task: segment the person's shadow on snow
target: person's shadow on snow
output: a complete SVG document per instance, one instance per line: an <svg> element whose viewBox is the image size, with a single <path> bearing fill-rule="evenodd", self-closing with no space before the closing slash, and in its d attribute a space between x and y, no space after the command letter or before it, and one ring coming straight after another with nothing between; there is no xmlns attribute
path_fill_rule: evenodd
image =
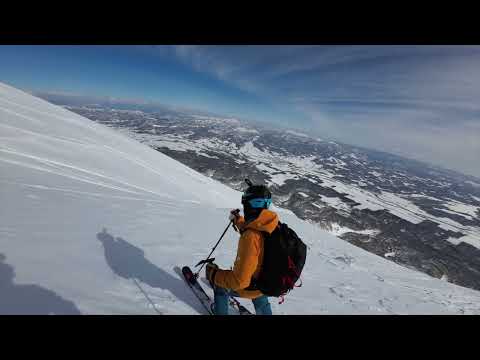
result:
<svg viewBox="0 0 480 360"><path fill-rule="evenodd" d="M152 287L168 290L178 299L201 313L205 312L182 278L177 278L155 265L145 258L144 251L119 237L115 238L104 229L103 231L97 234L97 238L103 245L106 262L115 274L126 279L136 279Z"/></svg>
<svg viewBox="0 0 480 360"><path fill-rule="evenodd" d="M0 315L45 315L56 314L67 315L80 315L81 313L74 303L63 298L54 292L37 285L31 284L14 284L15 271L13 267L5 262L6 258L4 254L0 254Z"/></svg>

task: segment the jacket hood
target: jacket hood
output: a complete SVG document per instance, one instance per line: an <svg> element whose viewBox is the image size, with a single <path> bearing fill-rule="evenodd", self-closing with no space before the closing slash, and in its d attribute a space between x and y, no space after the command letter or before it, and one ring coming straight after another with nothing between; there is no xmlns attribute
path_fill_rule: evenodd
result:
<svg viewBox="0 0 480 360"><path fill-rule="evenodd" d="M274 231L278 224L279 220L278 215L274 212L267 209L263 209L258 217L247 224L246 223L245 229L253 229L258 231L267 232L270 234Z"/></svg>

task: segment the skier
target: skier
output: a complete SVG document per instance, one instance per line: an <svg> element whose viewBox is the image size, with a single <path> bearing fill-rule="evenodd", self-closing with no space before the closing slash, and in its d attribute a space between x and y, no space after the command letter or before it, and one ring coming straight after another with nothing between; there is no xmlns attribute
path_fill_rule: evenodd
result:
<svg viewBox="0 0 480 360"><path fill-rule="evenodd" d="M219 315L228 315L228 304L229 296L251 299L257 315L272 315L271 307L267 296L265 295L252 284L260 271L262 264L264 248L263 244L264 232L271 234L279 223L278 215L269 209L271 202L271 193L265 185L253 185L249 182L249 186L242 196L243 210L245 217L239 215L237 210L231 210L229 218L239 230L241 235L239 240L236 259L232 270L223 270L213 263L207 263L206 268L206 276L214 290L214 314Z"/></svg>

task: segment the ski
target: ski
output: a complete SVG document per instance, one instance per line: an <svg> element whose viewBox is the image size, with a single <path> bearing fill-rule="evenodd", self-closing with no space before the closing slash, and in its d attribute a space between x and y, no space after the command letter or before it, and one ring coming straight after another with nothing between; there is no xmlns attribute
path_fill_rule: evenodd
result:
<svg viewBox="0 0 480 360"><path fill-rule="evenodd" d="M205 292L195 277L189 266L184 266L182 269L182 273L187 284L192 290L195 295L207 311L209 315L213 315L212 306L213 308L213 303L209 296Z"/></svg>
<svg viewBox="0 0 480 360"><path fill-rule="evenodd" d="M247 308L242 305L241 305L239 301L233 297L230 297L229 300L230 305L236 310L238 311L240 315L253 315ZM209 286L211 286L209 282L205 279L202 279L205 284Z"/></svg>
<svg viewBox="0 0 480 360"><path fill-rule="evenodd" d="M202 287L191 270L187 265L182 268L182 273L188 285L192 290L201 303L210 315L213 315L213 307L214 303ZM253 315L250 311L242 305L240 303L237 299L230 297L229 302L230 306L235 310L241 315Z"/></svg>
<svg viewBox="0 0 480 360"><path fill-rule="evenodd" d="M230 297L230 304L238 310L240 315L253 315L247 308L240 304L240 302L236 299L232 297Z"/></svg>

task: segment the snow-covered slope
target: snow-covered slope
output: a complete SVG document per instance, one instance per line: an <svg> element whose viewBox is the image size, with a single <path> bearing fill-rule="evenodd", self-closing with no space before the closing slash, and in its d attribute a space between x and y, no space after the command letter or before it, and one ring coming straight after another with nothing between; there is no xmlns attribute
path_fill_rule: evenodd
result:
<svg viewBox="0 0 480 360"><path fill-rule="evenodd" d="M115 131L61 108L0 83L0 313L175 314L196 314L204 312L179 275L176 266L193 265L207 254L228 222L228 209L239 207L240 193L198 173L160 153ZM351 245L295 217L291 212L279 210L280 217L300 234L309 247L302 287L294 290L281 306L272 298L274 314L353 314L480 313L480 293L445 282L399 266ZM237 235L231 230L216 251L217 262L223 267L230 267L235 254ZM242 300L245 305L253 310L250 302Z"/></svg>

